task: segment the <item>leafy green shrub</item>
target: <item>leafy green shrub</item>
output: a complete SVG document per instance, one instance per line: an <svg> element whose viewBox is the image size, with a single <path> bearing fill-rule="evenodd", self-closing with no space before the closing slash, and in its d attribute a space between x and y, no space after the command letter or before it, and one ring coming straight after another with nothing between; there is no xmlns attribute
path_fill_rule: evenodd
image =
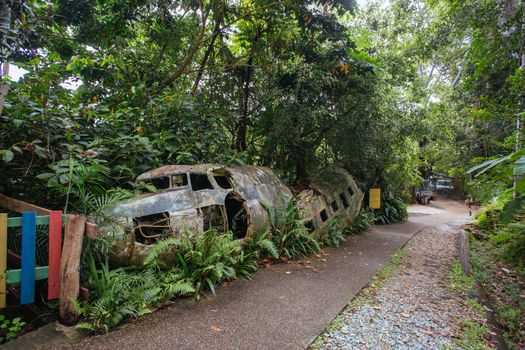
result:
<svg viewBox="0 0 525 350"><path fill-rule="evenodd" d="M499 217L502 209L504 205L504 201L496 201L496 202L486 206L482 209L481 209L476 218L476 226L483 230L490 230L496 228L499 224Z"/></svg>
<svg viewBox="0 0 525 350"><path fill-rule="evenodd" d="M197 235L193 240L188 235L183 238L192 244L191 248L182 254L186 266L185 268L194 284L196 300L199 300L202 289L206 284L215 295L215 286L226 280L233 280L237 275L236 267L240 267L245 270L239 271L239 275L246 276L257 269L254 261L251 266L243 264L238 266L239 258L242 248L241 241L235 240L231 234L217 235L216 230L208 230L201 235Z"/></svg>
<svg viewBox="0 0 525 350"><path fill-rule="evenodd" d="M216 230L209 230L199 235L193 235L187 232L180 238L169 238L158 243L153 247L145 261L146 265L154 264L158 257L161 253L167 251L170 247L175 246L178 260L178 267L184 271L186 278L192 281L195 291L195 298L199 301L204 287L207 286L215 295L215 286L225 281L240 277L248 279L257 268L256 255L246 254L242 251L242 241L234 239L231 233L218 235Z"/></svg>
<svg viewBox="0 0 525 350"><path fill-rule="evenodd" d="M346 235L357 234L364 232L370 228L374 223L375 218L373 213L366 209L362 209L356 218L352 222L352 223L343 230Z"/></svg>
<svg viewBox="0 0 525 350"><path fill-rule="evenodd" d="M391 224L401 222L407 219L408 215L407 210L407 206L400 198L395 196L389 192L383 192L381 198L381 208L374 211L375 218L375 222L379 224Z"/></svg>
<svg viewBox="0 0 525 350"><path fill-rule="evenodd" d="M516 231L509 238L508 243L504 257L509 261L521 267L525 267L525 223L518 223L510 224L509 227Z"/></svg>
<svg viewBox="0 0 525 350"><path fill-rule="evenodd" d="M278 258L279 254L277 249L275 245L271 239L271 232L267 230L268 231L262 231L256 232L251 235L245 239L243 247L244 254L251 254L258 260L269 257L270 258Z"/></svg>
<svg viewBox="0 0 525 350"><path fill-rule="evenodd" d="M300 256L305 256L314 253L318 253L320 250L320 246L315 237L309 234L308 230L300 219L300 211L296 204L291 201L287 207L285 223L281 226L274 229L272 235L272 240L277 248L280 257L288 259L293 259Z"/></svg>
<svg viewBox="0 0 525 350"><path fill-rule="evenodd" d="M95 260L91 254L88 258L88 264L90 268L90 277L88 285L93 292L89 301L77 304L77 310L86 320L77 327L97 332L107 332L127 318L138 317L147 313L151 312L151 308L159 306L176 296L194 292L192 284L184 275L181 269L175 268L164 270L157 269L157 265L150 265L146 268L141 270L127 270L122 268L113 270L109 269L107 262L102 265L100 270L96 269Z"/></svg>
<svg viewBox="0 0 525 350"><path fill-rule="evenodd" d="M22 330L26 324L26 322L23 322L21 318L17 317L11 320L7 319L4 315L0 315L0 344L10 341L16 338Z"/></svg>
<svg viewBox="0 0 525 350"><path fill-rule="evenodd" d="M320 235L320 240L325 244L331 247L339 247L342 242L345 241L345 238L343 226L343 222L339 216L335 216L322 228Z"/></svg>

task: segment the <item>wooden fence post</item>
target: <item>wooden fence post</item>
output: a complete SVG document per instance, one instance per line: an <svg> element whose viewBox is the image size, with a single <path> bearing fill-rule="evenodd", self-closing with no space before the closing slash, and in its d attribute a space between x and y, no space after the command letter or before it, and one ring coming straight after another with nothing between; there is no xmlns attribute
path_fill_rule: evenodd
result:
<svg viewBox="0 0 525 350"><path fill-rule="evenodd" d="M68 325L74 324L77 319L77 314L74 303L78 297L80 285L80 260L83 240L86 223L85 215L80 215L68 214L66 223L60 268L60 276L61 282L60 295L59 314L61 323Z"/></svg>

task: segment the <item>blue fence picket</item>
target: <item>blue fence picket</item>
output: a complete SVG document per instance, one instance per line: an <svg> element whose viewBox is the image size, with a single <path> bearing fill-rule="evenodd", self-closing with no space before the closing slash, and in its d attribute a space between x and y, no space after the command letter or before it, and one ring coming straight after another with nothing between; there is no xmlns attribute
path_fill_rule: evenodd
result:
<svg viewBox="0 0 525 350"><path fill-rule="evenodd" d="M34 302L35 288L35 257L36 235L36 212L24 212L22 215L22 242L21 283L21 294L20 298L21 304L29 304Z"/></svg>

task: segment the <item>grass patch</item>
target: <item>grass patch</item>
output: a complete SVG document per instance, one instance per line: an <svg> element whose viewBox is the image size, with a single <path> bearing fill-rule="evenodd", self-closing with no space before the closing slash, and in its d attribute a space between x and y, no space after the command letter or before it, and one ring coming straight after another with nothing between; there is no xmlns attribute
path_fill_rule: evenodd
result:
<svg viewBox="0 0 525 350"><path fill-rule="evenodd" d="M473 276L469 276L464 273L462 266L459 260L455 260L446 270L446 276L449 289L466 299L465 305L482 318L484 319L485 311L482 305L478 302L477 298L473 298L469 296L476 289L476 280ZM489 349L485 337L489 331L486 326L475 320L467 320L463 319L456 322L456 331L459 337L453 341L453 346L451 349L459 348L468 350Z"/></svg>
<svg viewBox="0 0 525 350"><path fill-rule="evenodd" d="M401 249L396 252L388 263L382 267L373 279L372 278L371 284L374 284L378 286L382 285L383 282L390 278L394 275L400 270L402 263L406 258L406 252Z"/></svg>
<svg viewBox="0 0 525 350"><path fill-rule="evenodd" d="M459 338L453 341L454 346L458 347L465 350L478 350L491 349L486 343L485 336L489 333L489 329L485 326L481 325L477 322L470 320L463 320L459 322L459 326L461 330L461 333Z"/></svg>
<svg viewBox="0 0 525 350"><path fill-rule="evenodd" d="M334 319L333 319L326 329L325 332L333 332L340 328L343 324L343 317L340 315L339 315Z"/></svg>
<svg viewBox="0 0 525 350"><path fill-rule="evenodd" d="M508 262L508 255L509 245L506 239L504 232L500 232L488 233L488 239L482 240L472 239L470 247L471 252L473 271L473 275L478 282L483 286L494 302L493 306L496 317L503 326L504 332L503 336L508 345L512 348L522 348L525 344L525 303L523 296L525 293L525 281L523 269L519 264L513 265ZM504 271L512 271L509 273Z"/></svg>
<svg viewBox="0 0 525 350"><path fill-rule="evenodd" d="M456 260L451 264L447 270L447 275L448 285L451 290L465 294L467 294L473 291L475 287L475 278L472 276L468 276L464 273L460 262Z"/></svg>

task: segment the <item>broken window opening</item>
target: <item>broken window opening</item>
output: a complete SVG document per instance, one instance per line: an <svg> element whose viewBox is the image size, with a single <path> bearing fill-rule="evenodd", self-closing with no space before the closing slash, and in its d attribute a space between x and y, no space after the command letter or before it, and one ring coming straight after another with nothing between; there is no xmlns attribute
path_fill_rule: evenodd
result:
<svg viewBox="0 0 525 350"><path fill-rule="evenodd" d="M336 213L339 209L339 207L336 201L337 200L335 200L331 202L331 207L334 213Z"/></svg>
<svg viewBox="0 0 525 350"><path fill-rule="evenodd" d="M147 180L146 183L151 183L157 190L161 190L170 188L170 181L169 177L158 177L160 178L155 178Z"/></svg>
<svg viewBox="0 0 525 350"><path fill-rule="evenodd" d="M307 229L309 233L312 233L315 229L314 225L312 220L307 220L309 221L304 222L304 225Z"/></svg>
<svg viewBox="0 0 525 350"><path fill-rule="evenodd" d="M344 207L346 210L349 206L349 204L344 193L345 192L341 193L340 192L339 196Z"/></svg>
<svg viewBox="0 0 525 350"><path fill-rule="evenodd" d="M327 209L323 209L320 213L320 215L319 213L322 222L323 222L327 221L328 217L326 210Z"/></svg>
<svg viewBox="0 0 525 350"><path fill-rule="evenodd" d="M231 189L232 187L231 183L229 179L226 175L214 175L214 178L219 187L223 189Z"/></svg>
<svg viewBox="0 0 525 350"><path fill-rule="evenodd" d="M209 206L200 208L203 216L203 228L206 232L206 230L214 229L220 234L225 233L228 227L227 220L226 210L224 206L216 205Z"/></svg>
<svg viewBox="0 0 525 350"><path fill-rule="evenodd" d="M172 228L170 225L170 217L168 212L161 213L155 214L134 218L133 219L135 241L144 244L152 244L165 237L172 235Z"/></svg>
<svg viewBox="0 0 525 350"><path fill-rule="evenodd" d="M248 227L248 214L243 204L245 202L232 194L230 194L226 197L225 202L226 211L228 222L228 228L232 233L234 238L239 239L244 238L246 235Z"/></svg>
<svg viewBox="0 0 525 350"><path fill-rule="evenodd" d="M348 192L351 198L354 194L354 192L352 188L350 186L348 189Z"/></svg>
<svg viewBox="0 0 525 350"><path fill-rule="evenodd" d="M188 179L187 174L176 174L178 175L173 175L171 178L172 183L172 187L178 187L187 186L188 184Z"/></svg>
<svg viewBox="0 0 525 350"><path fill-rule="evenodd" d="M190 174L191 186L192 190L196 191L200 190L209 189L213 189L213 187L209 180L207 175L205 174L198 174L192 173Z"/></svg>

